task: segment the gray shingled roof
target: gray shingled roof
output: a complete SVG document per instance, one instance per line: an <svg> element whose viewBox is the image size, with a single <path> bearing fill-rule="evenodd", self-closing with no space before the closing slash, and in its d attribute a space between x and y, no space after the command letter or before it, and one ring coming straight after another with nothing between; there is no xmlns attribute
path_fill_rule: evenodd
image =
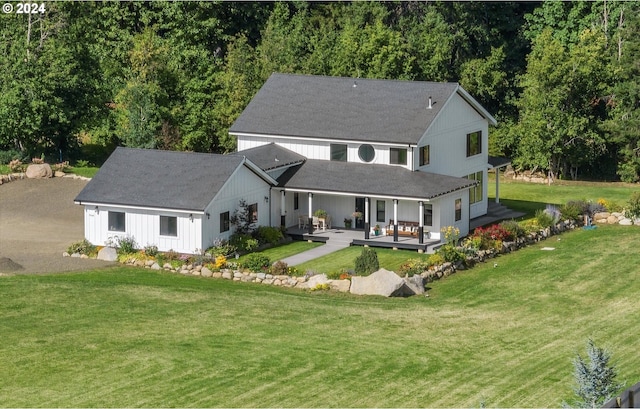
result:
<svg viewBox="0 0 640 409"><path fill-rule="evenodd" d="M445 103L458 88L459 84L411 81L360 79L337 77L279 74L271 75L230 129L230 134L247 133L271 135L314 137L326 139L351 140L411 144L416 144ZM432 97L432 109L428 109L429 97Z"/></svg>
<svg viewBox="0 0 640 409"><path fill-rule="evenodd" d="M288 166L304 162L307 159L303 156L273 143L264 145L240 151L234 154L245 156L252 162L263 170L266 171Z"/></svg>
<svg viewBox="0 0 640 409"><path fill-rule="evenodd" d="M230 176L244 161L243 156L231 155L223 155L140 149L123 148L119 147L112 154L96 174L75 199L76 202L85 202L182 210L203 211Z"/></svg>
<svg viewBox="0 0 640 409"><path fill-rule="evenodd" d="M278 180L280 186L291 189L312 190L355 194L365 196L388 196L401 198L432 199L445 194L476 185L474 180L418 171L411 171L399 166L365 164L308 159L305 163L288 169Z"/></svg>
<svg viewBox="0 0 640 409"><path fill-rule="evenodd" d="M511 159L504 157L488 156L488 161L489 169L497 168L498 167L502 167L511 164Z"/></svg>

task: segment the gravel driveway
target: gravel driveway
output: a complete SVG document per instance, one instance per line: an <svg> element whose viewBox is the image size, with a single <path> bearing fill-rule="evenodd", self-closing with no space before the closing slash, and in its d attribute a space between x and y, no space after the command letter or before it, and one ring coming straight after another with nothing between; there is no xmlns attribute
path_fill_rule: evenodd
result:
<svg viewBox="0 0 640 409"><path fill-rule="evenodd" d="M70 244L83 240L83 207L75 204L73 200L86 184L86 180L65 177L46 179L23 179L0 185L0 274L17 273L46 273L85 270L116 265L103 261L65 257L61 256Z"/></svg>

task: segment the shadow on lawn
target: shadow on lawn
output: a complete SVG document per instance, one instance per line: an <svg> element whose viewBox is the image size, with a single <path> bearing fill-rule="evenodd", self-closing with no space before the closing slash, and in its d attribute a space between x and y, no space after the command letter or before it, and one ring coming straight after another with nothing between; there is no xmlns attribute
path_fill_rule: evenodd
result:
<svg viewBox="0 0 640 409"><path fill-rule="evenodd" d="M541 209L545 209L548 203L530 201L518 200L504 199L500 199L500 203L505 206L512 210L523 212L526 214L520 218L520 220L530 218L535 216L535 212Z"/></svg>

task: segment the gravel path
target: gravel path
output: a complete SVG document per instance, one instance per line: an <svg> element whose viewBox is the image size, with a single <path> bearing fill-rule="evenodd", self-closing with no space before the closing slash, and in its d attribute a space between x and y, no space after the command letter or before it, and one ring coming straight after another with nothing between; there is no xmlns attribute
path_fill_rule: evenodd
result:
<svg viewBox="0 0 640 409"><path fill-rule="evenodd" d="M14 273L45 273L85 270L116 265L102 261L65 257L61 256L69 245L83 239L83 207L73 203L73 200L86 184L86 180L65 177L46 179L30 179L18 180L0 185L0 274L4 275Z"/></svg>

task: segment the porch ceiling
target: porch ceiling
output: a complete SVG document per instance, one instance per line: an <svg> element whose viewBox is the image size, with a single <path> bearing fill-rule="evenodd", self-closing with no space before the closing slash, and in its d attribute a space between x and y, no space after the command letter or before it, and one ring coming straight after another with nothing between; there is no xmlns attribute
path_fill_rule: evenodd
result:
<svg viewBox="0 0 640 409"><path fill-rule="evenodd" d="M477 182L469 179L416 171L411 171L399 166L365 164L308 159L305 163L288 169L278 180L279 186L292 190L308 191L355 196L369 196L399 198L427 201L446 194L474 186Z"/></svg>

